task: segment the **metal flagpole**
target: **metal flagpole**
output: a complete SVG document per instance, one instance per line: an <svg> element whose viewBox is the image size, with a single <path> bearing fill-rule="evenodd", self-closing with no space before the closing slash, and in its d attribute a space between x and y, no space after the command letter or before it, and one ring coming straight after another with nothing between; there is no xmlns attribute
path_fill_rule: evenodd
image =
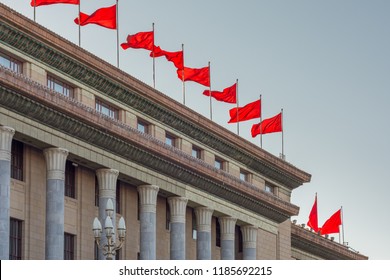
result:
<svg viewBox="0 0 390 280"><path fill-rule="evenodd" d="M79 1L78 10L78 21L79 23L78 30L79 48L81 45L81 16L80 18L81 6L80 8L81 4L81 0Z"/></svg>
<svg viewBox="0 0 390 280"><path fill-rule="evenodd" d="M283 119L283 107L281 110L281 115L282 131L282 159L284 160L285 157L284 152L284 126L283 122L284 124Z"/></svg>
<svg viewBox="0 0 390 280"><path fill-rule="evenodd" d="M36 0L34 0L34 12L33 10L34 14L33 12L34 22L36 22Z"/></svg>
<svg viewBox="0 0 390 280"><path fill-rule="evenodd" d="M236 108L237 111L236 112L237 128L237 135L239 135L239 123L238 119L239 119L238 115L239 101L239 96L238 83L238 79L236 79L236 93L237 97Z"/></svg>
<svg viewBox="0 0 390 280"><path fill-rule="evenodd" d="M342 241L343 241L342 245L344 245L344 228L343 213L343 208L341 205L341 220L342 234Z"/></svg>
<svg viewBox="0 0 390 280"><path fill-rule="evenodd" d="M212 120L212 104L211 89L211 66L210 68L211 64L209 60L208 64L209 70L209 91L210 97L209 95L210 113L210 120Z"/></svg>
<svg viewBox="0 0 390 280"><path fill-rule="evenodd" d="M262 149L262 123L261 125L262 119L262 96L260 93L260 146Z"/></svg>
<svg viewBox="0 0 390 280"><path fill-rule="evenodd" d="M182 81L183 85L182 83L183 99L183 105L185 105L185 83L184 78L185 80L184 73L184 64L185 66L184 61L184 44L182 44L183 60L182 78Z"/></svg>
<svg viewBox="0 0 390 280"><path fill-rule="evenodd" d="M153 39L152 53L153 59L153 86L155 89L155 51L154 44L155 46L154 37L155 30L154 27L154 23L152 23Z"/></svg>
<svg viewBox="0 0 390 280"><path fill-rule="evenodd" d="M118 4L119 0L117 0L116 3L116 20L117 36L117 66L119 69L119 21Z"/></svg>

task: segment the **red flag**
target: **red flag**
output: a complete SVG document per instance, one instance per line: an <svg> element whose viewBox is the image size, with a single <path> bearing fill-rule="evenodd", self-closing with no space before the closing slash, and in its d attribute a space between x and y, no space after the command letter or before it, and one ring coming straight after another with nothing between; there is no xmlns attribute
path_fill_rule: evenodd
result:
<svg viewBox="0 0 390 280"><path fill-rule="evenodd" d="M339 233L339 227L342 223L341 218L341 209L340 209L334 213L324 224L320 230L321 235L329 234L334 233Z"/></svg>
<svg viewBox="0 0 390 280"><path fill-rule="evenodd" d="M251 131L252 137L254 137L259 134L265 134L277 132L281 132L282 130L282 113L279 113L279 114L273 117L268 119L264 119L261 123L253 125Z"/></svg>
<svg viewBox="0 0 390 280"><path fill-rule="evenodd" d="M210 86L209 66L206 67L197 69L198 68L192 68L184 67L184 80L182 75L183 71L182 69L178 69L177 72L178 78L185 81L192 81L196 82L205 86Z"/></svg>
<svg viewBox="0 0 390 280"><path fill-rule="evenodd" d="M35 7L47 5L56 4L74 4L78 5L80 2L80 0L32 0L30 4L33 8L35 5Z"/></svg>
<svg viewBox="0 0 390 280"><path fill-rule="evenodd" d="M216 91L211 91L211 96L215 98L216 100L225 102L230 103L236 103L236 94L237 96L236 89L236 82L235 84L229 87L224 89L222 92ZM205 90L203 93L204 95L209 96L210 96L210 92L209 90Z"/></svg>
<svg viewBox="0 0 390 280"><path fill-rule="evenodd" d="M318 225L318 220L317 203L317 194L315 197L315 201L312 207L311 211L309 215L309 222L308 220L307 225L311 228L316 232L320 231L319 230Z"/></svg>
<svg viewBox="0 0 390 280"><path fill-rule="evenodd" d="M248 120L255 118L259 118L261 115L261 110L260 108L261 104L261 100L259 99L242 107L234 108L230 109L229 112L231 119L227 122L229 123L233 123Z"/></svg>
<svg viewBox="0 0 390 280"><path fill-rule="evenodd" d="M165 56L167 60L173 63L178 70L180 69L181 70L184 68L183 51L171 52L166 51L161 49L158 45L157 47L154 48L154 57L158 57ZM151 51L150 56L153 57L153 52L152 53Z"/></svg>
<svg viewBox="0 0 390 280"><path fill-rule="evenodd" d="M140 48L148 50L153 50L154 40L154 34L153 30L148 32L140 32L133 35L128 35L127 38L127 42L121 44L121 47L125 50L129 48Z"/></svg>
<svg viewBox="0 0 390 280"><path fill-rule="evenodd" d="M79 18L75 18L74 22L82 26L89 24L95 24L111 29L116 29L116 5L112 5L114 6L101 8L97 10L92 14L90 15L80 12L80 24L79 22Z"/></svg>

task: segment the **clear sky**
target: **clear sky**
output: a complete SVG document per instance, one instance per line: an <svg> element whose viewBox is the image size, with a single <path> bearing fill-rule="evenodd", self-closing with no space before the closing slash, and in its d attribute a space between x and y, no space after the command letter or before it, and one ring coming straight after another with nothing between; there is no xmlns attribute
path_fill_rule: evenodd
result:
<svg viewBox="0 0 390 280"><path fill-rule="evenodd" d="M390 259L390 147L390 129L388 113L390 102L390 1L384 0L299 0L295 1L281 0L268 1L258 0L169 0L165 1L153 0L132 1L119 0L119 42L124 42L127 35L150 30L155 22L155 44L168 51L179 51L183 42L185 51L185 63L187 67L200 68L211 62L211 81L213 90L221 90L239 80L239 104L244 105L257 99L262 94L263 118L272 117L284 109L284 151L288 162L312 174L312 181L293 191L292 202L300 207L300 213L296 218L299 224L306 223L316 192L318 197L319 225L342 206L344 222L344 239L352 248L373 259ZM77 15L77 5L53 5L37 8L37 22L78 45L78 26L72 21ZM111 63L116 65L116 31L88 24L81 30L81 47ZM131 75L152 86L152 60L145 49L120 50L120 68ZM182 102L182 85L175 72L173 65L160 57L156 62L156 89L177 101ZM186 106L209 118L209 99L202 95L204 87L192 82L186 82ZM226 124L229 119L228 110L235 105L213 101L213 121L236 134L236 124ZM281 132L263 136L263 148L276 156L281 152ZM0 1L26 16L33 19L33 8L29 6L30 0L0 0ZM114 4L116 0L81 0L81 10L88 14L99 8ZM258 119L240 123L240 137L259 145L259 138L251 139L250 128ZM340 235L334 234L336 241Z"/></svg>

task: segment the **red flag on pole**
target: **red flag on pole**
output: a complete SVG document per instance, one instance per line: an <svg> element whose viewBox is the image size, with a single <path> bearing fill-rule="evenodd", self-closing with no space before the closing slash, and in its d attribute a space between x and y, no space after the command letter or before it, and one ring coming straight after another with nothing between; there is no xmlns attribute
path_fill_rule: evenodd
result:
<svg viewBox="0 0 390 280"><path fill-rule="evenodd" d="M161 49L159 46L155 46L154 51L154 57L158 57L165 56L165 58L169 61L173 63L178 70L182 70L184 67L183 51L171 52L166 51ZM153 52L152 53L151 51L150 56L153 57Z"/></svg>
<svg viewBox="0 0 390 280"><path fill-rule="evenodd" d="M177 69L177 74L179 79L185 81L193 81L208 87L210 86L210 82L209 67L198 68L194 68L184 67L184 79L183 78L183 70L181 69Z"/></svg>
<svg viewBox="0 0 390 280"><path fill-rule="evenodd" d="M254 137L257 135L261 134L265 134L277 132L281 132L282 130L282 115L280 112L279 114L273 117L268 119L264 119L261 123L253 125L251 131L252 137Z"/></svg>
<svg viewBox="0 0 390 280"><path fill-rule="evenodd" d="M116 27L117 22L116 17L117 12L116 9L116 3L114 6L101 8L97 10L92 14L90 15L80 12L80 24L79 22L79 18L75 18L74 22L79 25L83 26L89 24L95 24L111 29L116 29L117 25Z"/></svg>
<svg viewBox="0 0 390 280"><path fill-rule="evenodd" d="M337 211L325 222L320 230L321 235L329 234L334 233L338 233L340 232L339 227L342 223L341 216L341 209L340 209Z"/></svg>
<svg viewBox="0 0 390 280"><path fill-rule="evenodd" d="M137 49L139 48L148 50L152 51L153 50L154 40L154 33L153 31L149 31L147 32L140 32L132 35L128 35L127 38L127 42L121 44L121 47L125 50L129 48L133 48Z"/></svg>
<svg viewBox="0 0 390 280"><path fill-rule="evenodd" d="M229 87L224 89L222 92L218 91L211 91L211 96L215 98L216 100L225 102L230 103L236 103L237 101L237 87L236 82L235 84ZM210 90L205 90L203 93L203 95L210 96Z"/></svg>
<svg viewBox="0 0 390 280"><path fill-rule="evenodd" d="M318 225L318 220L317 203L317 194L315 197L315 201L312 207L311 211L309 215L309 222L308 220L307 225L311 228L316 232L320 231L319 230Z"/></svg>
<svg viewBox="0 0 390 280"><path fill-rule="evenodd" d="M232 123L249 120L255 118L259 118L261 115L260 104L261 106L261 100L259 99L244 106L230 109L229 112L231 118L228 122L228 123Z"/></svg>
<svg viewBox="0 0 390 280"><path fill-rule="evenodd" d="M30 4L32 7L36 7L41 6L55 4L74 4L78 5L80 2L80 0L32 0Z"/></svg>

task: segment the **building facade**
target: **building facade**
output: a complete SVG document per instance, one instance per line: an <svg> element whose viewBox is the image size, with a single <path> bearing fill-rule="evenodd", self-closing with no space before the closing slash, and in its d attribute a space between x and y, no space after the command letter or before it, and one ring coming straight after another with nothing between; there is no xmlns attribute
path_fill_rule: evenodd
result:
<svg viewBox="0 0 390 280"><path fill-rule="evenodd" d="M290 218L299 214L299 207L290 202L292 190L310 181L310 174L263 150L95 56L0 3L0 200L0 259L104 259L106 255L95 245L92 223L96 216L104 224L107 201L113 201L113 225L118 224L119 217L124 217L127 230L125 243L114 257L118 259L367 259L362 255L351 251L346 247L292 223ZM103 231L102 244L107 240Z"/></svg>

